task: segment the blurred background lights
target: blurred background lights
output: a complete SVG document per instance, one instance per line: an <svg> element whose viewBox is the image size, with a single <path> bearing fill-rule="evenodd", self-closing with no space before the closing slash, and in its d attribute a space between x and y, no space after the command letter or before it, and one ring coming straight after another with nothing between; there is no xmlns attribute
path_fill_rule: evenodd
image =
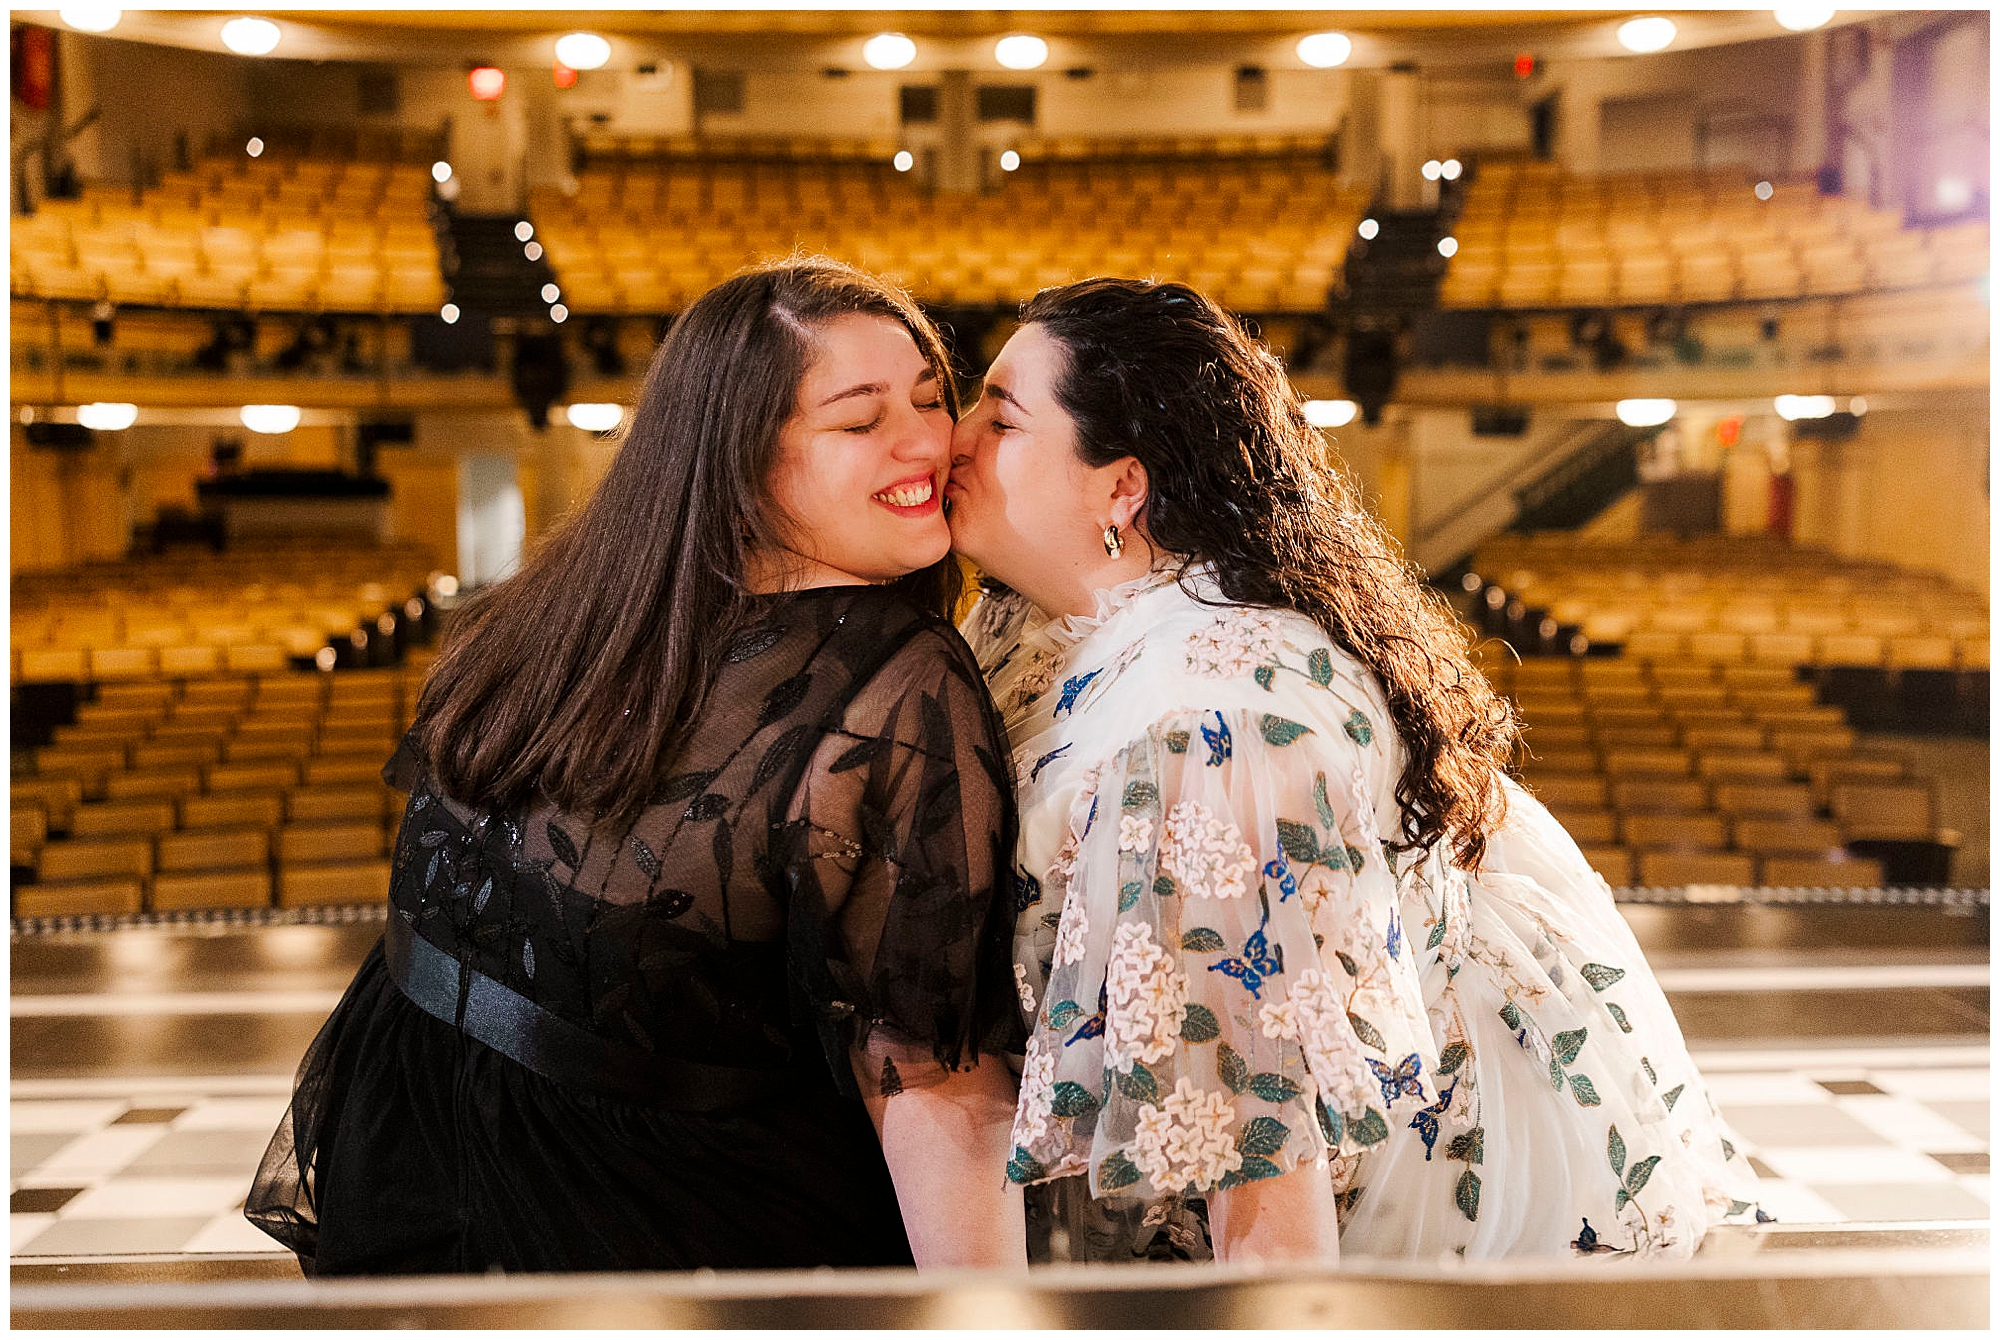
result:
<svg viewBox="0 0 2000 1340"><path fill-rule="evenodd" d="M77 422L83 427L97 431L117 431L131 427L137 416L136 404L117 402L94 402L77 406Z"/></svg>
<svg viewBox="0 0 2000 1340"><path fill-rule="evenodd" d="M1424 163L1421 170L1424 178L1430 181L1438 180L1442 171L1442 164L1439 160L1431 159Z"/></svg>
<svg viewBox="0 0 2000 1340"><path fill-rule="evenodd" d="M440 318L447 324L454 324L459 320L461 313L460 308L454 303L446 302L440 310Z"/></svg>
<svg viewBox="0 0 2000 1340"><path fill-rule="evenodd" d="M609 42L601 36L587 32L573 32L558 39L555 46L556 58L564 65L574 70L591 70L601 68L610 58L611 50Z"/></svg>
<svg viewBox="0 0 2000 1340"><path fill-rule="evenodd" d="M1039 37L1024 34L1006 36L996 42L994 50L995 59L1003 67L1015 70L1028 70L1038 68L1047 61L1048 53L1047 43Z"/></svg>
<svg viewBox="0 0 2000 1340"><path fill-rule="evenodd" d="M1017 151L1010 149L1002 152L999 159L999 166L1004 171L1012 172L1019 168L1021 161L1020 155Z"/></svg>
<svg viewBox="0 0 2000 1340"><path fill-rule="evenodd" d="M580 403L569 405L566 414L569 423L578 429L591 432L606 432L617 428L622 421L622 406L610 403Z"/></svg>
<svg viewBox="0 0 2000 1340"><path fill-rule="evenodd" d="M240 17L223 24L220 34L223 43L230 51L247 56L259 56L268 54L278 46L281 32L276 24L264 19L252 17Z"/></svg>
<svg viewBox="0 0 2000 1340"><path fill-rule="evenodd" d="M1868 403L1865 397L1855 396L1850 399L1849 403L1848 412L1858 417L1866 414L1868 409Z"/></svg>
<svg viewBox="0 0 2000 1340"><path fill-rule="evenodd" d="M1362 219L1357 227L1357 233L1363 240L1372 240L1380 233L1380 223L1372 217Z"/></svg>
<svg viewBox="0 0 2000 1340"><path fill-rule="evenodd" d="M1354 420L1359 410L1358 404L1351 400L1339 399L1335 400L1316 399L1305 401L1303 411L1308 423L1317 428L1341 428Z"/></svg>
<svg viewBox="0 0 2000 1340"><path fill-rule="evenodd" d="M246 153L253 158L259 157L265 149L265 143L260 137L251 137L246 145Z"/></svg>
<svg viewBox="0 0 2000 1340"><path fill-rule="evenodd" d="M863 60L871 67L880 70L891 70L905 68L915 59L916 47L912 40L900 33L883 33L870 38L862 47Z"/></svg>
<svg viewBox="0 0 2000 1340"><path fill-rule="evenodd" d="M518 221L513 231L515 236L518 241L525 243L533 238L535 229L532 223L526 220Z"/></svg>
<svg viewBox="0 0 2000 1340"><path fill-rule="evenodd" d="M1618 41L1627 49L1635 53L1646 54L1663 50L1671 44L1677 34L1676 25L1668 18L1657 16L1646 16L1627 21L1617 29Z"/></svg>
<svg viewBox="0 0 2000 1340"><path fill-rule="evenodd" d="M1664 398L1636 398L1618 401L1615 407L1616 417L1624 424L1631 427L1650 427L1665 424L1673 418L1677 410L1676 401Z"/></svg>
<svg viewBox="0 0 2000 1340"><path fill-rule="evenodd" d="M1827 418L1835 412L1834 397L1827 395L1780 395L1774 398L1774 408L1778 415L1787 421Z"/></svg>
<svg viewBox="0 0 2000 1340"><path fill-rule="evenodd" d="M442 161L433 162L431 170L431 175L434 181L441 184L451 178L453 170L448 162Z"/></svg>
<svg viewBox="0 0 2000 1340"><path fill-rule="evenodd" d="M80 31L95 33L107 32L116 27L122 17L122 10L101 4L81 3L65 5L58 10L59 16L65 24Z"/></svg>
<svg viewBox="0 0 2000 1340"><path fill-rule="evenodd" d="M506 77L504 71L492 66L478 66L468 72L468 83L472 96L477 100L490 101L498 99L504 92Z"/></svg>
<svg viewBox="0 0 2000 1340"><path fill-rule="evenodd" d="M567 320L569 313L565 305L558 303L551 306L549 313L550 319L557 324L561 324Z"/></svg>
<svg viewBox="0 0 2000 1340"><path fill-rule="evenodd" d="M540 260L544 254L544 250L540 243L529 241L523 249L526 259L531 262Z"/></svg>
<svg viewBox="0 0 2000 1340"><path fill-rule="evenodd" d="M334 648L329 646L320 648L315 654L314 659L316 667L322 671L332 671L336 666L338 659L338 655Z"/></svg>
<svg viewBox="0 0 2000 1340"><path fill-rule="evenodd" d="M1296 48L1297 54L1302 62L1315 68L1332 68L1343 64L1352 53L1352 41L1340 32L1323 32L1308 35L1300 39Z"/></svg>
<svg viewBox="0 0 2000 1340"><path fill-rule="evenodd" d="M1455 237L1447 236L1438 241L1437 246L1438 253L1447 258L1452 257L1460 247Z"/></svg>
<svg viewBox="0 0 2000 1340"><path fill-rule="evenodd" d="M289 432L297 427L301 418L301 410L295 405L253 404L242 406L239 412L241 421L248 430L264 434L281 434Z"/></svg>
<svg viewBox="0 0 2000 1340"><path fill-rule="evenodd" d="M1768 181L1759 181L1753 188L1754 195L1761 201L1768 201L1774 196L1774 188L1772 183Z"/></svg>
<svg viewBox="0 0 2000 1340"><path fill-rule="evenodd" d="M1462 174L1464 165L1458 160L1454 158L1445 160L1440 166L1440 175L1444 181L1456 181Z"/></svg>
<svg viewBox="0 0 2000 1340"><path fill-rule="evenodd" d="M892 159L895 170L902 172L908 172L913 168L915 160L913 154L907 150L899 150Z"/></svg>
<svg viewBox="0 0 2000 1340"><path fill-rule="evenodd" d="M1966 209L1972 203L1972 187L1967 179L1957 176L1944 176L1936 182L1936 199L1939 206L1946 210L1954 211Z"/></svg>
<svg viewBox="0 0 2000 1340"><path fill-rule="evenodd" d="M541 295L543 302L554 303L560 296L560 289L558 285L552 282L542 286Z"/></svg>
<svg viewBox="0 0 2000 1340"><path fill-rule="evenodd" d="M1794 3L1777 6L1773 12L1777 22L1789 31L1804 32L1820 27L1831 21L1837 11L1832 7L1815 4Z"/></svg>

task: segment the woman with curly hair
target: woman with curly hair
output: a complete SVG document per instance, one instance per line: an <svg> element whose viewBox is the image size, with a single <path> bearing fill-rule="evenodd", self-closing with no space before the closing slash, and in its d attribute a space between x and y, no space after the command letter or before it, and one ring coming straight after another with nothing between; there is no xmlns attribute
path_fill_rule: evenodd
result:
<svg viewBox="0 0 2000 1340"><path fill-rule="evenodd" d="M1035 296L956 433L948 502L955 547L996 583L964 625L1005 718L1020 788L1015 972L1030 1031L1008 1175L1038 1189L1030 1211L1070 1256L1201 1255L1203 1212L1218 1258L1333 1260L1339 1255L1481 1258L1607 1252L1688 1256L1711 1224L1753 1213L1754 1178L1727 1138L1666 1001L1604 884L1546 810L1505 775L1516 722L1470 660L1454 621L1332 467L1278 361L1214 304L1186 286L1096 278Z"/></svg>

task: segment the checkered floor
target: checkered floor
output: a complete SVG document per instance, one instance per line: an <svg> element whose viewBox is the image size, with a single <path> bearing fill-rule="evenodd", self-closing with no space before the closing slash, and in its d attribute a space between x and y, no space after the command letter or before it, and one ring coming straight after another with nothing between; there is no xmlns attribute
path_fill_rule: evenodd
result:
<svg viewBox="0 0 2000 1340"><path fill-rule="evenodd" d="M281 1251L241 1217L241 1204L259 1156L285 1110L290 1083L277 1077L244 1076L213 1080L49 1080L16 1082L11 1099L11 1253L18 1258L217 1255ZM1968 1046L1899 1059L1894 1053L1789 1055L1781 1060L1722 1056L1703 1065L1714 1095L1763 1176L1762 1203L1768 1212L1789 1223L1903 1220L1979 1220L1989 1218L1989 1067L1985 1048Z"/></svg>

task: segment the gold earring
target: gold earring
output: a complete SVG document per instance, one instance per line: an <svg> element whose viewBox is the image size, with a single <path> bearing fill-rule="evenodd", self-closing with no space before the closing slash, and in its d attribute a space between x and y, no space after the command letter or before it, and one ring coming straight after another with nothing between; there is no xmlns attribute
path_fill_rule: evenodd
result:
<svg viewBox="0 0 2000 1340"><path fill-rule="evenodd" d="M1124 545L1116 523L1107 525L1102 537L1104 547L1107 555L1114 559L1121 556Z"/></svg>

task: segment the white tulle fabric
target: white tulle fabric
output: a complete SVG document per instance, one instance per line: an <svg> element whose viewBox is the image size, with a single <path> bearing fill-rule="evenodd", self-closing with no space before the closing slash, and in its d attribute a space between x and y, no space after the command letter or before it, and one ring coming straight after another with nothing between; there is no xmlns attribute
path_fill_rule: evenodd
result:
<svg viewBox="0 0 2000 1340"><path fill-rule="evenodd" d="M1754 1214L1755 1177L1728 1141L1666 1001L1603 882L1542 805L1508 782L1508 815L1478 876L1456 870L1445 851L1394 853L1402 819L1393 793L1405 757L1375 678L1302 615L1224 605L1212 579L1198 570L1181 580L1160 572L1100 594L1092 616L1047 620L1014 597L983 600L964 627L1005 717L1021 790L1015 973L1031 1028L1009 1173L1019 1183L1085 1175L1095 1197L1178 1209L1188 1197L1309 1166L1334 1181L1346 1252L1392 1256L1689 1255L1713 1223Z"/></svg>

